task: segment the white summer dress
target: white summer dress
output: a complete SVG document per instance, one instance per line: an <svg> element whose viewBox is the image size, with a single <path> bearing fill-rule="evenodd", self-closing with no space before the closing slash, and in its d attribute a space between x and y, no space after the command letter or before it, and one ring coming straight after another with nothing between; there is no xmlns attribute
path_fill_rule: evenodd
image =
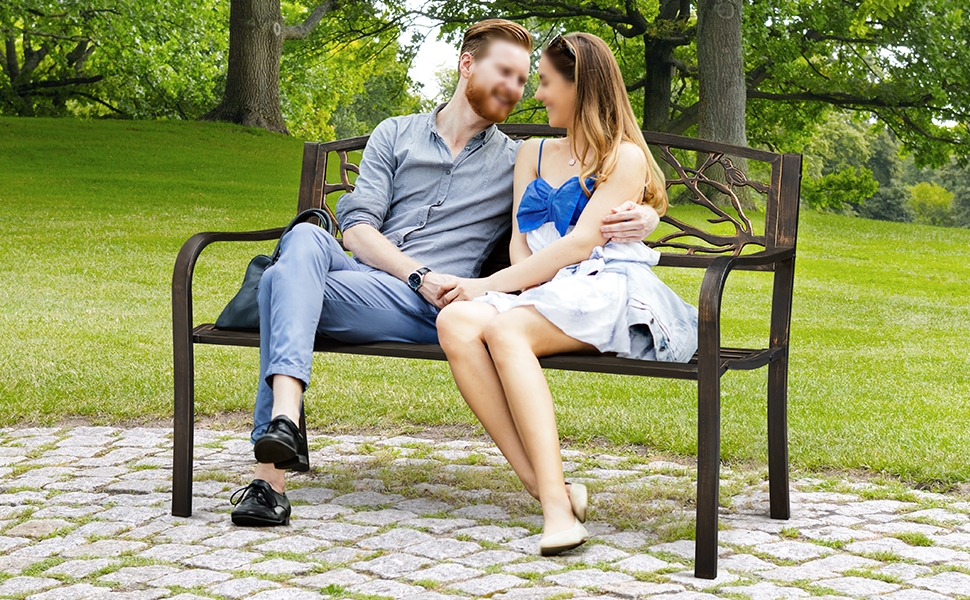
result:
<svg viewBox="0 0 970 600"><path fill-rule="evenodd" d="M658 263L660 253L640 242L616 243L611 241L593 249L588 260L561 269L551 281L517 294L490 291L474 300L491 304L502 312L521 306L531 306L570 337L589 344L606 353L616 353L619 357L677 362L688 362L697 349L697 309L685 302L656 276L651 268ZM572 230L588 200L576 176L555 189L542 179L537 166L537 178L531 182L523 194L516 216L519 227L533 253L545 248ZM587 187L592 190L595 180L588 178ZM541 160L543 139L540 143L539 164Z"/></svg>

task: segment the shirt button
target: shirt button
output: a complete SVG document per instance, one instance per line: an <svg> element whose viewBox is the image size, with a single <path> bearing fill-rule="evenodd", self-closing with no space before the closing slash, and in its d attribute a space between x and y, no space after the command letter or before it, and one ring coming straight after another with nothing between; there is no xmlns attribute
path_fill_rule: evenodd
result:
<svg viewBox="0 0 970 600"><path fill-rule="evenodd" d="M450 174L451 172L450 168L449 170L448 168L445 172L445 174Z"/></svg>

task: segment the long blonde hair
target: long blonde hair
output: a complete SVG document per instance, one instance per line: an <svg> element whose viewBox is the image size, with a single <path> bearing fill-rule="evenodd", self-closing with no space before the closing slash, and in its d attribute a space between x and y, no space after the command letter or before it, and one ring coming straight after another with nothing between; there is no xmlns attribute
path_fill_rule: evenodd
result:
<svg viewBox="0 0 970 600"><path fill-rule="evenodd" d="M587 144L587 150L592 150L592 160L587 163L584 157L580 181L587 195L591 194L585 183L586 178L595 174L597 184L605 181L615 172L620 145L624 140L634 143L642 149L648 164L648 172L643 199L661 215L665 214L668 204L664 174L648 148L635 117L617 61L607 44L597 36L580 31L562 36L576 55L574 60L556 44L549 45L544 52L558 71L576 86L576 113L574 119L574 130L581 131Z"/></svg>

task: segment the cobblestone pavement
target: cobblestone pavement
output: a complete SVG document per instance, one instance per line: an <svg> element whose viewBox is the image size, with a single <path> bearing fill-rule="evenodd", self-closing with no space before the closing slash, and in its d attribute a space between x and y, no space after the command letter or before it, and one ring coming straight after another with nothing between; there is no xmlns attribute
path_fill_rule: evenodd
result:
<svg viewBox="0 0 970 600"><path fill-rule="evenodd" d="M311 436L312 472L292 477L288 494L295 507L290 527L258 529L236 528L230 522L228 496L252 476L252 453L247 434L205 430L197 431L194 516L187 519L170 516L171 437L166 429L70 428L0 429L0 598L62 599L247 598L291 600L326 598L566 598L570 597L771 600L777 598L866 598L927 600L970 597L970 503L958 497L908 489L895 482L825 477L794 480L791 521L768 520L767 485L763 470L723 470L720 575L714 582L691 577L694 480L691 466L631 452L608 454L596 449L563 451L569 480L586 482L591 491L589 544L569 554L545 560L536 553L541 524L538 504L527 496L492 444L472 439L445 441L409 437Z"/></svg>

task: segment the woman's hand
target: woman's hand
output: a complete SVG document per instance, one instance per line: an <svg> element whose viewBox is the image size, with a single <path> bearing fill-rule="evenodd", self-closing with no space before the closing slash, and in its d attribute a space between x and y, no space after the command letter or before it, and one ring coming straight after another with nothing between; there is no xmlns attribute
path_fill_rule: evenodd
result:
<svg viewBox="0 0 970 600"><path fill-rule="evenodd" d="M484 295L487 291L491 290L489 278L459 278L456 286L444 296L445 304L449 304L454 301L459 300L471 300L476 297Z"/></svg>
<svg viewBox="0 0 970 600"><path fill-rule="evenodd" d="M653 233L659 224L659 216L654 208L648 205L639 205L632 201L627 201L622 204L611 209L611 213L602 218L604 225L599 229L604 237L618 243L641 241Z"/></svg>

